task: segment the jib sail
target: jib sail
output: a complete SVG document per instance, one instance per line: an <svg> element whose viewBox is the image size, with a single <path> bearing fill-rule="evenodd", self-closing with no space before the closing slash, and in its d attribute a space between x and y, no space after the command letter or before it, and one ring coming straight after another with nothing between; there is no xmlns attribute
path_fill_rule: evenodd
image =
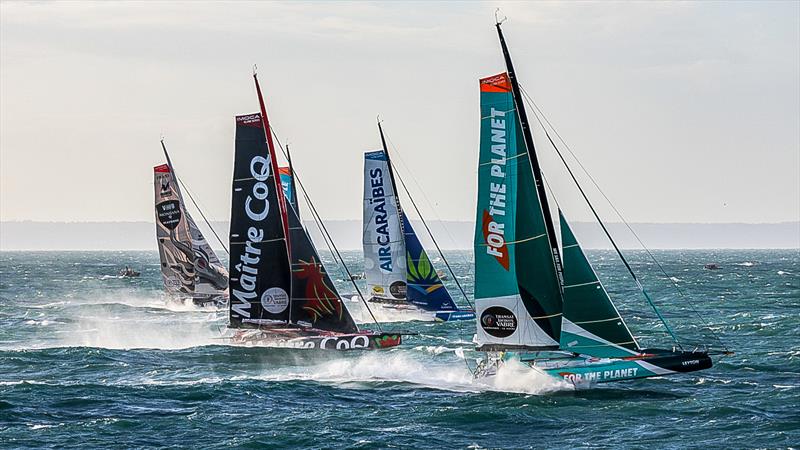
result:
<svg viewBox="0 0 800 450"><path fill-rule="evenodd" d="M555 267L543 211L532 172L532 168L508 74L504 73L480 80L481 112L480 151L478 173L478 203L474 244L475 258L475 296L478 320L477 333L479 344L488 348L516 347L557 348L560 332L562 306L560 282Z"/></svg>
<svg viewBox="0 0 800 450"><path fill-rule="evenodd" d="M275 156L268 145L261 113L236 116L235 156L232 189L232 203L230 233L230 326L235 328L253 326L277 321L290 322L290 305L291 279L286 230L283 223L281 205L283 198L277 172L277 165L273 163Z"/></svg>
<svg viewBox="0 0 800 450"><path fill-rule="evenodd" d="M291 246L292 274L292 296L291 321L299 325L344 333L353 333L358 332L358 328L343 303L339 294L306 230L299 219L293 207L288 211ZM291 173L287 167L280 167L282 181L286 181L291 186ZM287 183L285 182L283 191L291 204L288 194Z"/></svg>
<svg viewBox="0 0 800 450"><path fill-rule="evenodd" d="M194 297L213 297L224 295L228 285L228 273L194 221L189 213L184 209L191 237L191 243L195 258L194 263L196 278Z"/></svg>
<svg viewBox="0 0 800 450"><path fill-rule="evenodd" d="M407 300L412 303L426 310L445 311L454 311L458 309L448 291L443 284L405 214L401 213L405 240L407 265Z"/></svg>
<svg viewBox="0 0 800 450"><path fill-rule="evenodd" d="M363 217L363 245L365 272L368 294L372 297L400 300L406 299L406 248L395 190L392 183L385 151L380 150L365 153Z"/></svg>
<svg viewBox="0 0 800 450"><path fill-rule="evenodd" d="M155 206L156 220L156 233L161 264L161 271L164 284L168 293L179 296L190 296L194 294L196 277L191 235L181 197L177 188L177 183L168 164L164 164L154 167Z"/></svg>
<svg viewBox="0 0 800 450"><path fill-rule="evenodd" d="M560 340L562 349L599 357L622 357L636 354L639 347L587 259L563 215L559 210L562 242L564 285L563 321Z"/></svg>
<svg viewBox="0 0 800 450"><path fill-rule="evenodd" d="M334 284L326 270L308 233L297 215L296 206L288 210L290 234L292 245L292 314L291 321L300 325L313 327L318 329L348 333L358 332L358 328L344 305ZM294 184L293 175L290 167L280 167L279 171L283 188L283 192L291 206L293 202L291 195Z"/></svg>

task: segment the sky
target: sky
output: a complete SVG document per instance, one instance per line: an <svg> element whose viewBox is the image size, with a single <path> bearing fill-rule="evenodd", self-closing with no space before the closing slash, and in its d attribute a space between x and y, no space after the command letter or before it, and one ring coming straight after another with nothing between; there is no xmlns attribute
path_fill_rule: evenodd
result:
<svg viewBox="0 0 800 450"><path fill-rule="evenodd" d="M505 70L493 24L496 7L508 18L503 27L521 83L624 217L632 222L775 222L800 220L800 2L571 2L368 3L8 2L0 2L0 219L4 221L153 221L153 166L164 162L158 139L164 136L177 171L212 220L229 219L235 115L258 111L251 74L256 64L270 118L280 140L291 144L294 167L324 219L358 219L361 215L363 152L380 147L375 118L380 115L400 172L428 220L475 220L479 111L478 79ZM559 204L574 221L591 217L540 132L537 136L544 173ZM615 219L597 190L588 192L605 218Z"/></svg>

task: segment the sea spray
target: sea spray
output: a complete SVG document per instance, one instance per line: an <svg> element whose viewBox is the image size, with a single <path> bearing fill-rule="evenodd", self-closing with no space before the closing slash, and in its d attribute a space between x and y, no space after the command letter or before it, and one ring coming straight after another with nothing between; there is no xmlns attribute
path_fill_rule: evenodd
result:
<svg viewBox="0 0 800 450"><path fill-rule="evenodd" d="M472 373L462 360L450 358L444 359L415 357L406 350L398 349L390 352L373 352L351 357L344 357L310 366L282 368L269 370L261 376L263 380L276 381L303 380L314 381L349 388L359 387L365 389L374 388L385 382L408 384L409 388L420 387L457 392L506 392L538 395L559 390L573 390L572 385L532 369L519 363L511 363L502 368L495 377L481 378L475 379Z"/></svg>

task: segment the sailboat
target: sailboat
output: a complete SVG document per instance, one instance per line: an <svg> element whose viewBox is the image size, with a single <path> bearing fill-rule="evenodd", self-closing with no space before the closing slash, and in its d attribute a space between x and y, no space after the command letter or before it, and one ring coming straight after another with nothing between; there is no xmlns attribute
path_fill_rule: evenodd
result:
<svg viewBox="0 0 800 450"><path fill-rule="evenodd" d="M236 117L235 151L230 232L230 281L229 328L237 330L230 340L233 344L340 350L387 348L400 345L402 334L360 330L349 313L299 218L291 169L283 171L287 184L284 190L266 110L257 76L253 74L261 112Z"/></svg>
<svg viewBox="0 0 800 450"><path fill-rule="evenodd" d="M476 339L479 351L486 352L476 371L477 376L493 375L504 364L511 360L521 362L536 370L579 384L617 381L695 371L710 368L712 360L707 349L684 350L612 239L608 236L631 275L676 342L671 349L642 348L632 334L589 262L562 211L558 211L561 240L559 244L525 107L500 22L496 24L507 71L480 80L480 101L481 117L477 215L474 243L475 265L475 300L478 317Z"/></svg>
<svg viewBox="0 0 800 450"><path fill-rule="evenodd" d="M381 150L365 152L363 216L363 247L367 288L371 302L391 308L420 310L432 313L432 318L437 321L475 320L475 311L459 308L445 286L422 245L401 205L394 172L380 120L378 125L382 146Z"/></svg>
<svg viewBox="0 0 800 450"><path fill-rule="evenodd" d="M156 235L159 251L162 277L166 291L170 296L180 299L190 299L195 305L204 306L224 307L228 300L228 273L194 221L185 206L178 182L169 159L167 163L154 167L155 208L156 214ZM162 140L162 148L166 154L165 144Z"/></svg>

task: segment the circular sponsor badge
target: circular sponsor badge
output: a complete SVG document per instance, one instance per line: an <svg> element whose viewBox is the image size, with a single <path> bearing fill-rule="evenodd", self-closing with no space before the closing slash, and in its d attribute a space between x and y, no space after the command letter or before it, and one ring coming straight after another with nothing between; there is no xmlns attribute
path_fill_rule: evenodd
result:
<svg viewBox="0 0 800 450"><path fill-rule="evenodd" d="M396 281L390 285L390 293L394 298L398 299L402 299L406 298L406 283L402 281Z"/></svg>
<svg viewBox="0 0 800 450"><path fill-rule="evenodd" d="M505 338L510 336L517 330L517 319L513 312L504 307L494 306L483 311L480 318L480 323L483 330L489 335L500 338Z"/></svg>
<svg viewBox="0 0 800 450"><path fill-rule="evenodd" d="M273 287L266 290L261 297L261 304L264 309L270 313L275 314L281 313L287 309L289 302L288 294L282 289L278 287Z"/></svg>

